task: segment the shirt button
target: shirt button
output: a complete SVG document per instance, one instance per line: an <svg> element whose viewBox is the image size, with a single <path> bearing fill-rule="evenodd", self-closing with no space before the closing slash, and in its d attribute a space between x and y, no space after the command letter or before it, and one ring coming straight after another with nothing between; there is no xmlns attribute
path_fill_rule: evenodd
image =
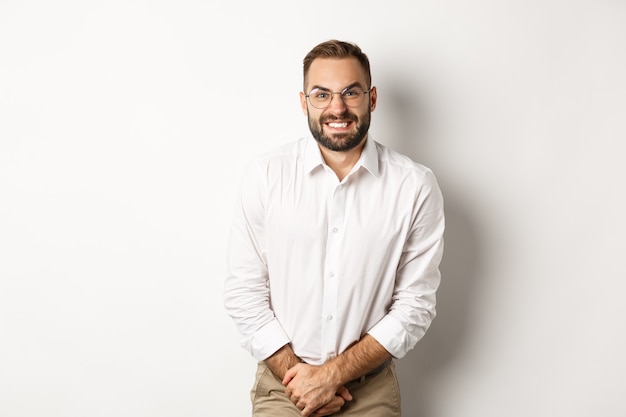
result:
<svg viewBox="0 0 626 417"><path fill-rule="evenodd" d="M335 273L334 272L330 272L329 274L329 278L330 276L331 278L335 276Z"/></svg>
<svg viewBox="0 0 626 417"><path fill-rule="evenodd" d="M338 231L338 227L337 229L336 227L332 229L333 234L334 233L337 233Z"/></svg>
<svg viewBox="0 0 626 417"><path fill-rule="evenodd" d="M326 317L327 321L331 321L333 318L333 316L331 315L329 315Z"/></svg>

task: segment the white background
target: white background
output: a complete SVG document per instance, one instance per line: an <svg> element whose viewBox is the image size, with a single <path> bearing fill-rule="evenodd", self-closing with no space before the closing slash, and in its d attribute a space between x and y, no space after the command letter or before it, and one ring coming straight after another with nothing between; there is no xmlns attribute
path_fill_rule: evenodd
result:
<svg viewBox="0 0 626 417"><path fill-rule="evenodd" d="M254 155L308 133L298 105L302 57L316 44L332 37L357 42L370 57L379 100L371 131L374 137L434 169L445 196L448 224L438 316L425 338L398 364L406 417L554 417L625 417L626 361L626 270L624 237L626 233L626 2L621 0L335 1L56 1L0 0L0 417L145 417L247 416L255 363L239 345L239 336L223 309L221 293L225 270L225 242L242 167Z"/></svg>

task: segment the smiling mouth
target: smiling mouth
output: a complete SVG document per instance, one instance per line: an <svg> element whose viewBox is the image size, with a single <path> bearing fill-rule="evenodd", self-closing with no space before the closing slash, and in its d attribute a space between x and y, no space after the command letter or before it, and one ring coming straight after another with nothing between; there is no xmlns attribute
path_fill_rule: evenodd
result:
<svg viewBox="0 0 626 417"><path fill-rule="evenodd" d="M347 122L340 122L342 123L335 122L331 122L327 124L329 125L327 126L334 128L345 128L347 127L349 123Z"/></svg>

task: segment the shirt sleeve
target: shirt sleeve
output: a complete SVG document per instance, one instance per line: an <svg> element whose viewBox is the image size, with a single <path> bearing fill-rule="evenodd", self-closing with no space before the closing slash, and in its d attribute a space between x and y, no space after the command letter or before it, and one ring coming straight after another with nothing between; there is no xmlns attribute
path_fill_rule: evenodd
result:
<svg viewBox="0 0 626 417"><path fill-rule="evenodd" d="M228 247L227 264L227 275L224 286L224 303L226 311L235 323L242 337L241 344L256 360L264 360L290 341L271 309L268 271L266 262L265 211L266 180L261 165L251 164L244 175L238 199L235 206Z"/></svg>
<svg viewBox="0 0 626 417"><path fill-rule="evenodd" d="M374 326L368 332L396 358L404 357L425 334L436 314L436 294L441 278L439 266L443 253L443 237L445 225L442 195L434 175L429 171L424 178L424 185L416 195L412 226L405 242L396 274L392 303L388 313Z"/></svg>

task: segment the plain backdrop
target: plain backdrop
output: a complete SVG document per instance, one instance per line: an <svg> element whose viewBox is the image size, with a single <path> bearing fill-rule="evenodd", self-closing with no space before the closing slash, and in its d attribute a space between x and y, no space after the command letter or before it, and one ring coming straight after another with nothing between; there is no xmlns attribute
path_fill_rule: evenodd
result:
<svg viewBox="0 0 626 417"><path fill-rule="evenodd" d="M222 306L227 233L242 168L255 155L309 133L298 103L302 58L315 44L333 38L357 42L369 56L380 99L372 121L371 136L430 167L438 178L446 200L447 230L437 317L424 339L398 364L405 417L554 417L625 417L626 361L626 243L626 4L623 0L331 1L84 1L0 0L0 417L242 417L250 415L249 392L256 364L239 345L239 336Z"/></svg>

